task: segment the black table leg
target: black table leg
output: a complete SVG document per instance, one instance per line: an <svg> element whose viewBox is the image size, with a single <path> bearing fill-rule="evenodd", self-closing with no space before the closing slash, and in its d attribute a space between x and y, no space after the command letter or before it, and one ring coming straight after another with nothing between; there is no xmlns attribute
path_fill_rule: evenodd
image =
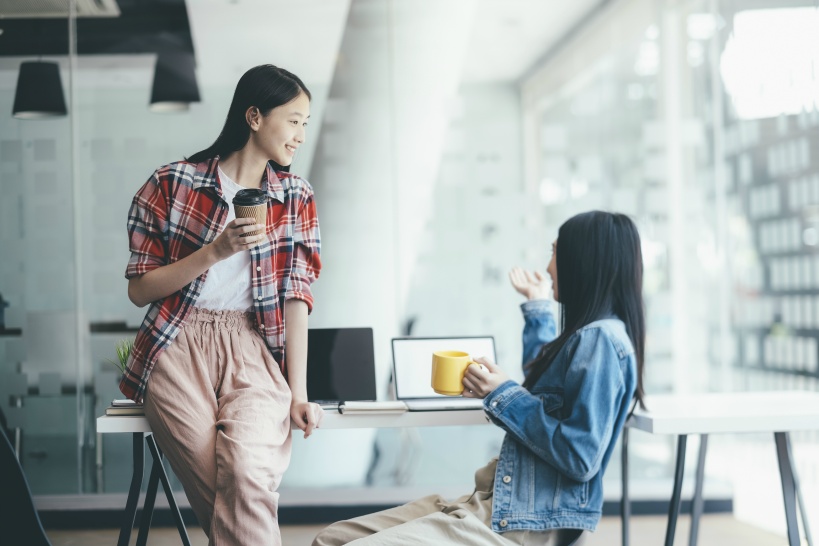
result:
<svg viewBox="0 0 819 546"><path fill-rule="evenodd" d="M669 515L665 543L666 546L673 546L676 525L680 509L682 484L684 471L686 451L687 435L682 434L678 438L677 454L674 484L671 502L669 508Z"/></svg>
<svg viewBox="0 0 819 546"><path fill-rule="evenodd" d="M793 461L793 452L788 434L786 434L785 438L788 454L788 459L792 472L795 490L802 521L802 525L808 546L813 546L812 538L809 525L808 515L802 494L797 472L796 467Z"/></svg>
<svg viewBox="0 0 819 546"><path fill-rule="evenodd" d="M789 546L799 546L800 540L796 508L796 487L791 460L788 438L787 432L774 432L780 472L788 534Z"/></svg>
<svg viewBox="0 0 819 546"><path fill-rule="evenodd" d="M155 465L159 470L159 478L163 485L169 505L169 507L176 523L182 541L185 546L190 546L190 541L177 504L176 503L168 478L161 463L161 453L152 435L149 435L146 439L149 449L153 456Z"/></svg>
<svg viewBox="0 0 819 546"><path fill-rule="evenodd" d="M152 467L142 511L139 531L137 539L136 546L146 546L148 534L150 529L155 502L159 481L159 477L162 466L161 453L159 461L154 458L152 462Z"/></svg>
<svg viewBox="0 0 819 546"><path fill-rule="evenodd" d="M623 427L621 437L621 477L622 485L621 508L621 518L622 546L628 546L629 542L629 524L631 512L628 484L629 477L628 470L628 445L629 427Z"/></svg>
<svg viewBox="0 0 819 546"><path fill-rule="evenodd" d="M135 518L144 471L144 460L143 433L133 433L133 473L125 510L125 518L122 525L118 541L118 546L128 546Z"/></svg>
<svg viewBox="0 0 819 546"><path fill-rule="evenodd" d="M692 501L692 513L691 526L689 538L689 546L696 546L698 539L698 532L700 519L702 515L704 502L703 497L704 470L705 466L708 438L708 434L701 434L696 473L695 489Z"/></svg>

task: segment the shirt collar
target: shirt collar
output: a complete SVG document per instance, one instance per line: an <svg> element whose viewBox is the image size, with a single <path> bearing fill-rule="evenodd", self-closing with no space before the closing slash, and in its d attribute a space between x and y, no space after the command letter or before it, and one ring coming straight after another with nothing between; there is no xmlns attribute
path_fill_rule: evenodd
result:
<svg viewBox="0 0 819 546"><path fill-rule="evenodd" d="M218 180L218 169L219 155L212 159L206 160L197 164L192 187L198 189L208 187L214 189L220 197L223 197L221 186ZM284 203L284 189L279 174L286 175L289 173L278 173L268 162L262 182L261 189L266 192L269 197Z"/></svg>

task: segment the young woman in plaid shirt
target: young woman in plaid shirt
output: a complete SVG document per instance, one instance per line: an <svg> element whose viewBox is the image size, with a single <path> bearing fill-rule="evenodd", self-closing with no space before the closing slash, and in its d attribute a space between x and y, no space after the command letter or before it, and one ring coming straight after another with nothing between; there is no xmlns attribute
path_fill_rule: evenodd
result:
<svg viewBox="0 0 819 546"><path fill-rule="evenodd" d="M308 436L321 423L322 408L307 401L306 378L307 317L313 302L310 286L320 273L320 235L312 189L307 181L287 172L298 147L304 142L311 95L298 77L270 64L249 69L238 83L223 130L213 145L183 161L160 167L136 194L127 219L131 254L126 273L129 299L138 306L149 306L120 386L125 395L143 404L154 435L184 487L192 508L213 545L281 544L277 520L278 484L290 461L290 418ZM266 226L247 218L236 219L231 197L245 187L264 191L267 205Z"/></svg>

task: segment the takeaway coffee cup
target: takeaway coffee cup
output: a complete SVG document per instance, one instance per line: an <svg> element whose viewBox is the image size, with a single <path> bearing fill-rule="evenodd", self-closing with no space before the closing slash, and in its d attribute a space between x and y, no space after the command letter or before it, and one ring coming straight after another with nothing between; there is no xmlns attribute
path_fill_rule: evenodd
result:
<svg viewBox="0 0 819 546"><path fill-rule="evenodd" d="M236 218L254 218L257 224L266 225L267 207L267 200L266 193L259 189L243 189L238 191L233 200ZM255 235L263 233L262 229L243 234L243 236Z"/></svg>
<svg viewBox="0 0 819 546"><path fill-rule="evenodd" d="M460 396L464 390L463 379L466 370L469 365L475 363L470 357L468 353L457 351L435 351L432 357L432 366L431 385L434 391L439 394L451 396Z"/></svg>

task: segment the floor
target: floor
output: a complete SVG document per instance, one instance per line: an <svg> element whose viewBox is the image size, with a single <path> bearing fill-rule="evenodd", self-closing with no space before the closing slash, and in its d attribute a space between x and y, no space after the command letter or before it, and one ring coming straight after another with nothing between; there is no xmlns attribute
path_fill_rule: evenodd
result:
<svg viewBox="0 0 819 546"><path fill-rule="evenodd" d="M712 515L703 517L701 521L699 546L784 546L788 543L785 537L777 536L740 522L729 515ZM49 530L48 534L54 546L110 546L117 543L118 530L106 529L102 530ZM661 516L641 516L632 518L631 529L631 546L655 546L664 542L666 517ZM602 520L597 531L584 546L610 546L620 544L620 523L618 518L609 517ZM282 529L283 545L288 546L309 546L313 537L322 526L287 526ZM175 528L153 528L149 535L148 546L175 546L181 543ZM689 519L680 517L675 545L687 545ZM192 546L207 546L207 539L199 528L189 528ZM132 536L131 545L135 544L136 538L136 532Z"/></svg>

